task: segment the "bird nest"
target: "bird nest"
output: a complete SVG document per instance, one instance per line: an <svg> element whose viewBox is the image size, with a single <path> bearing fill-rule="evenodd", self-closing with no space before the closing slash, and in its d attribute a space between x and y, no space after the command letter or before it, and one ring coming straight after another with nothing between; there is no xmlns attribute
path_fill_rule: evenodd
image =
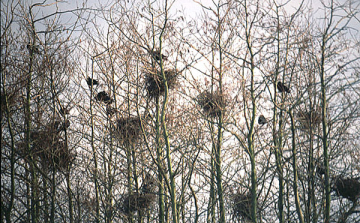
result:
<svg viewBox="0 0 360 223"><path fill-rule="evenodd" d="M154 98L158 97L164 93L165 91L165 84L161 72L151 72L146 75L145 79L145 83L148 94L150 98ZM167 82L168 89L174 89L177 85L178 84L177 77L178 73L177 70L165 70L164 72Z"/></svg>
<svg viewBox="0 0 360 223"><path fill-rule="evenodd" d="M126 118L121 118L117 120L117 124L116 129L117 133L117 137L120 142L127 144L137 141L140 137L142 132L141 127L141 121L140 117L128 117Z"/></svg>
<svg viewBox="0 0 360 223"><path fill-rule="evenodd" d="M200 93L197 99L198 103L202 108L205 114L206 114L212 117L219 117L224 109L226 105L226 101L225 96L218 91L212 93L208 91L203 91L205 92Z"/></svg>
<svg viewBox="0 0 360 223"><path fill-rule="evenodd" d="M120 203L120 209L123 213L128 214L132 213L136 211L143 211L147 209L149 209L156 199L156 195L154 194L145 194L133 193L135 194L125 195L123 198Z"/></svg>
<svg viewBox="0 0 360 223"><path fill-rule="evenodd" d="M232 205L234 218L235 217L239 219L242 218L246 220L252 220L251 210L252 206L252 203L251 198L252 198L251 193L244 193L238 192L234 194L232 194Z"/></svg>
<svg viewBox="0 0 360 223"><path fill-rule="evenodd" d="M321 115L319 111L317 110L312 109L309 111L299 111L297 115L300 122L302 128L305 129L310 129L310 128L318 126L321 122Z"/></svg>
<svg viewBox="0 0 360 223"><path fill-rule="evenodd" d="M360 184L359 179L355 178L342 178L340 177L335 180L334 188L338 195L348 199L353 202L357 202L356 201L360 196Z"/></svg>
<svg viewBox="0 0 360 223"><path fill-rule="evenodd" d="M31 132L30 136L31 140L31 151L28 151L25 143L22 144L20 154L26 161L30 161L30 156L34 160L39 161L44 169L54 168L57 170L67 171L71 166L74 160L76 155L71 152L63 139L59 135L56 129L49 130L35 131Z"/></svg>

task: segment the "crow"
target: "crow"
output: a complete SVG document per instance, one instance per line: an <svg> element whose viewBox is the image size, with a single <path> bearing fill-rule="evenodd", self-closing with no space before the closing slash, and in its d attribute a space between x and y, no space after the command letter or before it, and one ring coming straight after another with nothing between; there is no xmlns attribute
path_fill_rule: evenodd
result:
<svg viewBox="0 0 360 223"><path fill-rule="evenodd" d="M61 107L60 110L61 115L63 115L63 116L70 113L70 110L66 108Z"/></svg>
<svg viewBox="0 0 360 223"><path fill-rule="evenodd" d="M258 122L261 126L262 125L266 124L267 122L266 118L262 115L260 117L259 115Z"/></svg>
<svg viewBox="0 0 360 223"><path fill-rule="evenodd" d="M89 86L91 86L91 84L94 85L98 85L99 84L98 81L89 77L86 79L86 81Z"/></svg>
<svg viewBox="0 0 360 223"><path fill-rule="evenodd" d="M160 61L160 54L163 60L167 60L168 57L160 53L162 52L159 51L152 51L151 54L155 59L155 60Z"/></svg>
<svg viewBox="0 0 360 223"><path fill-rule="evenodd" d="M27 44L27 49L31 52L29 53L33 52L33 53L41 55L43 53L40 51L40 47L38 46L33 45L29 44Z"/></svg>
<svg viewBox="0 0 360 223"><path fill-rule="evenodd" d="M99 92L96 96L95 99L98 101L104 102L105 104L109 104L113 103L113 99L111 99L111 98L105 91L101 91L103 92Z"/></svg>
<svg viewBox="0 0 360 223"><path fill-rule="evenodd" d="M284 91L288 93L290 93L291 92L289 88L290 87L285 86L282 82L278 82L277 84L277 88L279 91L280 92L284 92Z"/></svg>

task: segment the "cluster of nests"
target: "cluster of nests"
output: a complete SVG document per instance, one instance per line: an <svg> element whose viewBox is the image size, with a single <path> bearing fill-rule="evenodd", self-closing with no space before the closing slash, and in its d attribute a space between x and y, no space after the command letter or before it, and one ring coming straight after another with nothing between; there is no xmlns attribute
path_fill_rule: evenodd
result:
<svg viewBox="0 0 360 223"><path fill-rule="evenodd" d="M121 212L128 215L128 214L133 213L137 211L143 211L151 207L151 206L154 202L156 199L156 182L154 178L149 175L147 175L139 191L131 194L127 194L123 196L119 203L119 208Z"/></svg>
<svg viewBox="0 0 360 223"><path fill-rule="evenodd" d="M69 119L66 122L56 121L47 126L45 130L33 131L30 133L31 145L31 151L28 151L25 145L21 146L20 154L26 161L30 161L30 156L34 160L40 161L44 169L56 168L56 170L67 171L72 164L75 158L75 154L71 153L60 133L66 130L70 125Z"/></svg>
<svg viewBox="0 0 360 223"><path fill-rule="evenodd" d="M242 192L238 191L237 193L233 194L232 194L231 198L232 204L233 216L238 219L242 219L251 221L252 219L251 211L252 207L252 200L251 202L252 194L249 192Z"/></svg>

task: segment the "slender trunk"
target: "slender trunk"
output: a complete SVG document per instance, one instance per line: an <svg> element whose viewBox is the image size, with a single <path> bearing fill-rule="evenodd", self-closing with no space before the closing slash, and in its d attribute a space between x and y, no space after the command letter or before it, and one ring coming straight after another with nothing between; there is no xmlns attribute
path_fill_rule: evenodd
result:
<svg viewBox="0 0 360 223"><path fill-rule="evenodd" d="M42 204L44 208L43 219L44 219L44 223L48 223L49 219L49 215L48 210L49 212L48 201L48 197L47 195L48 191L47 178L44 177L43 180L43 204ZM47 176L48 175L48 171L46 171Z"/></svg>
<svg viewBox="0 0 360 223"><path fill-rule="evenodd" d="M51 210L50 217L50 223L55 223L55 204L56 188L56 173L54 169L52 170L51 187L51 203L50 208L51 208L50 212Z"/></svg>
<svg viewBox="0 0 360 223"><path fill-rule="evenodd" d="M38 187L38 182L37 175L35 169L36 162L33 156L31 148L31 136L30 138L32 125L31 116L31 94L32 84L33 68L34 58L35 56L33 51L29 51L30 53L30 57L29 66L26 89L26 93L25 116L25 131L27 146L27 150L30 155L30 159L29 166L30 164L31 184L31 223L38 223L38 195L37 191ZM35 34L34 24L32 24L32 29L33 33L32 34L33 40L32 45L34 46L36 44L35 39L36 39Z"/></svg>
<svg viewBox="0 0 360 223"><path fill-rule="evenodd" d="M218 194L219 204L220 217L219 222L225 223L225 212L224 201L223 196L224 196L223 192L222 181L222 173L221 166L222 162L221 155L222 133L222 120L223 112L221 112L221 114L219 118L218 136L218 140L215 149L215 160L216 176L217 190Z"/></svg>
<svg viewBox="0 0 360 223"><path fill-rule="evenodd" d="M177 208L176 191L175 179L175 175L172 169L172 164L171 153L169 137L165 120L165 115L169 96L167 80L166 79L165 73L163 69L163 67L161 67L161 72L165 87L164 99L162 107L161 115L161 119L163 135L165 143L166 152L166 156L168 171L169 176L170 180L170 196L171 202L173 223L177 223L178 221L178 212ZM160 50L161 48L161 43L160 45Z"/></svg>
<svg viewBox="0 0 360 223"><path fill-rule="evenodd" d="M92 151L94 166L95 171L94 169L93 177L95 189L95 200L96 198L95 205L96 205L95 210L96 211L95 218L95 222L98 223L100 222L100 209L99 194L98 175L98 169L97 152L94 143L94 123L93 110L92 105L93 101L92 96L93 98L93 84L91 84L90 91L90 108L91 128L91 143ZM96 58L92 58L92 73L91 77L93 80L94 59Z"/></svg>
<svg viewBox="0 0 360 223"><path fill-rule="evenodd" d="M215 164L214 160L215 152L215 145L216 144L212 143L211 157L210 176L210 194L208 206L207 218L207 222L215 223L215 209L216 199L215 180L215 174L214 176L215 168ZM213 126L213 124L211 124L211 134L213 135L213 130L212 132ZM212 137L212 142L214 142L213 136Z"/></svg>
<svg viewBox="0 0 360 223"><path fill-rule="evenodd" d="M127 169L127 173L128 189L128 193L129 195L133 194L133 186L132 182L133 178L132 172L133 173L132 167L130 146L128 144L126 147L126 151ZM132 223L133 221L133 215L131 211L130 212L128 216L128 222ZM128 205L130 204L125 204Z"/></svg>
<svg viewBox="0 0 360 223"><path fill-rule="evenodd" d="M309 204L309 215L312 217L309 219L309 223L312 218L312 222L315 223L317 222L317 213L315 199L315 172L314 153L314 146L313 139L314 141L313 127L311 119L310 120L310 134L309 138L310 142L310 146L309 164L309 183L308 181L309 192L308 194L309 200L308 206Z"/></svg>
<svg viewBox="0 0 360 223"><path fill-rule="evenodd" d="M326 93L325 74L325 56L326 40L326 36L328 35L324 35L323 38L321 52L322 52L321 59L321 69L320 73L321 85L321 96L322 118L322 127L323 131L322 134L323 154L324 158L325 176L325 195L326 199L325 214L325 223L329 223L330 221L331 193L330 183L329 160L328 142L327 109L326 111L327 103Z"/></svg>
<svg viewBox="0 0 360 223"><path fill-rule="evenodd" d="M157 153L158 173L158 181L159 195L158 193L159 198L158 202L159 206L159 223L164 223L165 221L165 216L164 197L163 172L162 163L163 165L162 159L163 161L163 153L162 148L160 144L160 139L161 135L160 130L160 106L159 97L156 97L156 124L155 122L156 128L156 139Z"/></svg>
<svg viewBox="0 0 360 223"><path fill-rule="evenodd" d="M294 180L293 184L294 192L295 197L296 209L300 223L304 223L304 218L301 209L297 183L298 179L297 166L296 149L295 134L295 127L294 118L291 110L289 113L291 121L292 142L292 148L293 164Z"/></svg>
<svg viewBox="0 0 360 223"><path fill-rule="evenodd" d="M14 137L14 133L11 121L7 94L5 89L4 87L5 104L5 108L7 116L8 125L11 141L11 146L10 165L10 199L8 207L6 207L6 212L5 214L6 222L10 223L11 221L11 215L14 204L15 190L15 152ZM7 77L4 77L3 81L5 81ZM5 87L5 83L3 83L4 85ZM3 211L0 212L3 213Z"/></svg>
<svg viewBox="0 0 360 223"><path fill-rule="evenodd" d="M276 163L277 171L279 179L279 196L278 200L279 218L279 223L283 223L284 221L284 196L283 198L284 190L284 179L283 175L282 152L282 120L283 118L282 113L283 115L282 109L280 113L279 128L279 134L277 137L276 124L277 112L277 108L278 107L274 106L273 123L273 136L275 152ZM275 106L277 103L277 96L276 98L277 92L277 79L279 72L280 60L282 59L280 53L281 53L280 42L281 38L280 37L280 31L278 31L277 34L277 53L276 72L275 70L276 77L275 81L273 85L275 91L274 96L275 94L274 101ZM278 15L277 20L277 27L280 27L280 19ZM276 7L277 16L278 14L278 7Z"/></svg>
<svg viewBox="0 0 360 223"><path fill-rule="evenodd" d="M217 190L218 194L219 204L220 217L219 222L224 223L226 222L225 217L224 197L224 193L222 183L222 172L221 168L222 164L222 159L221 152L223 137L223 120L224 114L223 109L225 108L221 108L220 114L218 118L218 122L217 141L215 148L215 160L216 176ZM219 92L222 97L223 95L222 83L223 75L223 62L224 62L222 46L222 20L219 16L218 19L217 23L218 27L217 26L218 33L218 41L217 43L219 47ZM220 15L220 9L218 6L217 11L218 15Z"/></svg>
<svg viewBox="0 0 360 223"><path fill-rule="evenodd" d="M75 222L72 220L74 219L73 214L73 209L72 192L71 187L70 174L70 170L67 171L69 172L65 174L66 178L67 186L68 199L69 213L69 222L71 223Z"/></svg>

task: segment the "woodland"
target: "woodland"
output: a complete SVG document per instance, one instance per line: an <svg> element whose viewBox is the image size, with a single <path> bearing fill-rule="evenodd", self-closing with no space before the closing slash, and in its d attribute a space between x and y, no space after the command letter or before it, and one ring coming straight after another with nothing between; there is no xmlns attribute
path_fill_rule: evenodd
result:
<svg viewBox="0 0 360 223"><path fill-rule="evenodd" d="M331 222L344 223L360 222L360 0L210 0L204 1L156 0L61 1L57 0L4 0L1 6L1 222L18 223L93 222L97 223L200 222L219 223L232 222L273 223L297 222L304 223ZM180 8L180 2L188 2Z"/></svg>

